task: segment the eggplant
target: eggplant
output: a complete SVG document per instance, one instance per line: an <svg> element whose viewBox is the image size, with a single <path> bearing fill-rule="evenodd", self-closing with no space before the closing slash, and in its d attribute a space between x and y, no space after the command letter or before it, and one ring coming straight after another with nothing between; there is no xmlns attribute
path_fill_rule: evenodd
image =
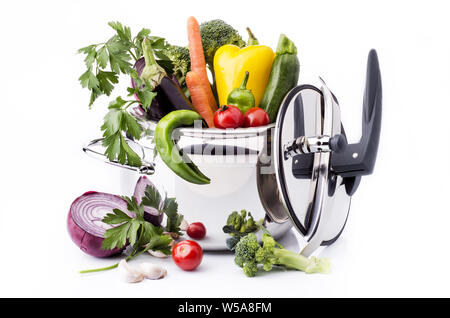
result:
<svg viewBox="0 0 450 318"><path fill-rule="evenodd" d="M182 90L179 84L174 82L170 77L164 76L158 86L165 95L170 105L168 105L172 107L176 110L192 110L194 109L191 103Z"/></svg>
<svg viewBox="0 0 450 318"><path fill-rule="evenodd" d="M158 121L163 117L172 111L177 110L192 110L194 109L189 99L184 93L178 82L170 78L162 67L158 64L154 58L154 54L149 40L145 38L142 44L144 56L137 61L134 66L138 73L138 75L153 85L153 91L157 93L146 113L149 120ZM137 87L135 82L132 78L131 83L133 88Z"/></svg>

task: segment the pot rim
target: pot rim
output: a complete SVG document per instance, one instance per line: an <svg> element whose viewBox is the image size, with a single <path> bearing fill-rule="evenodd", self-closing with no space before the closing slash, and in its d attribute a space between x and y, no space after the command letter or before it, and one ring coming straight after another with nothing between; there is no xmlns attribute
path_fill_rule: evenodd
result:
<svg viewBox="0 0 450 318"><path fill-rule="evenodd" d="M275 122L267 125L257 127L239 128L224 129L214 128L183 127L178 128L175 130L178 137L182 137L182 136L195 138L210 139L235 139L256 137L266 133L269 130L275 128ZM145 119L141 119L141 124L145 126L146 129L155 130L157 123L156 121Z"/></svg>

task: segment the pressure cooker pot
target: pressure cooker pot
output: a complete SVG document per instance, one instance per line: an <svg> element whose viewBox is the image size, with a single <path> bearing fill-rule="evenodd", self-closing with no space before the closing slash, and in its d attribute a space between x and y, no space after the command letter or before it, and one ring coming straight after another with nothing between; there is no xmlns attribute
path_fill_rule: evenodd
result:
<svg viewBox="0 0 450 318"><path fill-rule="evenodd" d="M284 98L275 123L265 126L249 128L225 129L195 127L184 127L176 129L172 137L180 151L211 179L211 184L199 185L190 183L173 174L174 194L179 205L179 210L189 222L203 222L207 229L207 235L201 242L204 250L223 250L227 248L225 242L228 237L222 230L230 213L244 209L251 212L255 220L260 220L277 240L294 227L304 240L301 253L308 257L320 247L332 244L341 234L347 221L351 198L357 189L362 176L373 172L379 141L381 122L381 78L376 51L371 50L368 57L365 93L363 102L362 137L358 143L348 145L341 119L338 101L322 79L318 85L303 84L292 89ZM154 153L153 132L157 123L147 120L139 114L134 114L144 129L143 137L138 141L128 140L129 145L140 155L143 163L142 167L132 167L114 162L104 161L138 172L134 174L126 174L121 183L128 184L135 182L140 174L146 174L156 178L159 167L164 164ZM83 150L90 155L105 159L100 138L89 143Z"/></svg>

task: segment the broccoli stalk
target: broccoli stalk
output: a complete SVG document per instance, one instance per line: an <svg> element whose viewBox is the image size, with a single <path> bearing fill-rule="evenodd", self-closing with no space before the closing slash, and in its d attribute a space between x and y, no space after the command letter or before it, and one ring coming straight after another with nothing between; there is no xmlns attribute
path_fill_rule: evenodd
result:
<svg viewBox="0 0 450 318"><path fill-rule="evenodd" d="M262 268L266 271L271 271L274 265L283 266L289 269L293 269L303 271L306 273L328 273L330 266L328 259L315 257L307 258L301 255L283 248L270 234L264 233L262 237L262 247L259 243L255 234L251 233L239 240L235 247L235 262L238 266L242 267L245 275L251 277L255 276L258 270L258 265L262 265Z"/></svg>

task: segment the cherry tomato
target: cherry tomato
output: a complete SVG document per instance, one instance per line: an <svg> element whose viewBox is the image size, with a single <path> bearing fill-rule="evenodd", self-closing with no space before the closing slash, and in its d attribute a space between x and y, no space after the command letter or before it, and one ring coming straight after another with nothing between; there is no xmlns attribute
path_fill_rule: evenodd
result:
<svg viewBox="0 0 450 318"><path fill-rule="evenodd" d="M181 241L174 246L172 250L172 258L177 266L184 270L189 271L194 269L198 267L202 261L203 253L201 246L197 242L189 240Z"/></svg>
<svg viewBox="0 0 450 318"><path fill-rule="evenodd" d="M214 115L214 123L216 127L224 129L229 128L237 128L242 126L243 122L243 116L241 111L238 107L231 105L224 105L217 110Z"/></svg>
<svg viewBox="0 0 450 318"><path fill-rule="evenodd" d="M271 122L267 113L267 112L262 109L258 107L255 107L250 109L245 113L243 127L256 127L260 126L267 125Z"/></svg>
<svg viewBox="0 0 450 318"><path fill-rule="evenodd" d="M205 237L206 233L206 229L204 225L200 222L194 222L196 223L191 223L188 227L186 231L189 236L194 239L201 239Z"/></svg>

